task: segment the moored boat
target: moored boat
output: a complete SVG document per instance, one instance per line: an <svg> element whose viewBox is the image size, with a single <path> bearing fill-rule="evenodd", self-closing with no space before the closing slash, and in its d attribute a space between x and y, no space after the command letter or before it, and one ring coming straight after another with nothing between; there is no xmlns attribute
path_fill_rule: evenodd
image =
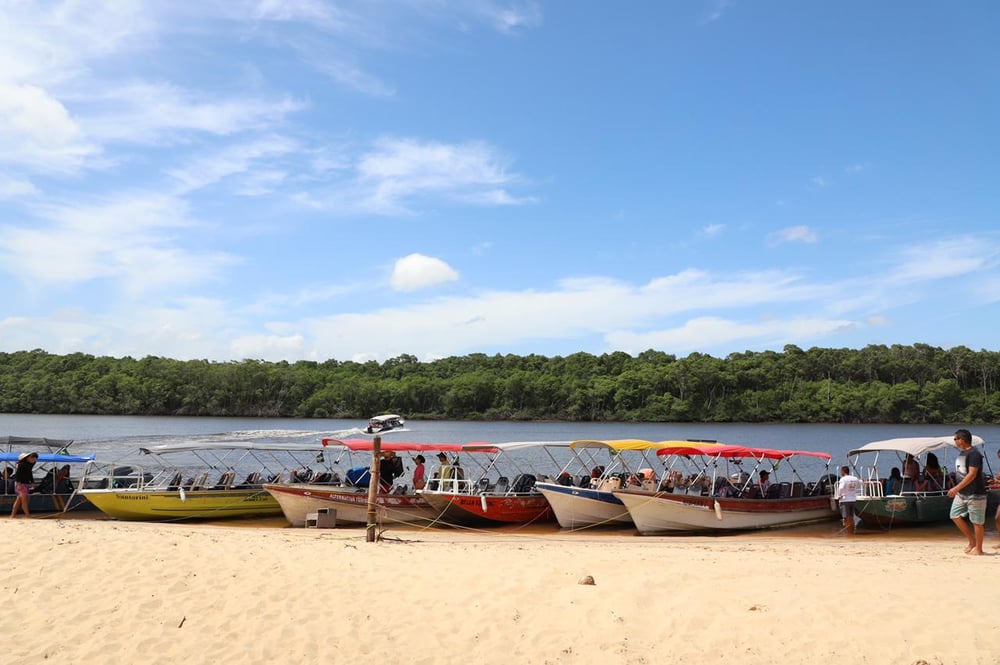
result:
<svg viewBox="0 0 1000 665"><path fill-rule="evenodd" d="M367 467L353 466L350 470L362 470L357 474L344 472L344 483L339 485L319 485L311 483L265 483L263 487L278 502L285 517L293 527L304 527L309 515L324 508L336 510L335 520L336 524L365 525L368 520L370 474ZM375 498L376 520L382 524L423 524L434 520L439 515L420 493L416 492L408 482L378 492ZM380 448L383 452L428 456L432 453L461 452L463 444L438 444L398 442L381 442ZM371 453L374 442L367 440L340 440L323 439L324 446L341 446L352 453Z"/></svg>
<svg viewBox="0 0 1000 665"><path fill-rule="evenodd" d="M657 480L650 476L652 463L648 456L659 448L671 445L718 445L713 442L651 441L635 439L614 440L582 440L571 442L570 449L578 456L580 469L589 472L575 476L565 471L553 482L536 482L535 487L547 500L560 526L567 529L575 529L602 526L630 526L634 524L628 510L613 491L628 486L630 481L648 490L657 490Z"/></svg>
<svg viewBox="0 0 1000 665"><path fill-rule="evenodd" d="M63 452L39 452L37 462L33 472L36 482L29 494L28 509L30 513L63 512L70 510L94 510L94 506L76 492L80 479L80 474L72 472L74 468L79 468L94 459L94 454L72 455L66 451L71 441L60 441L51 445L46 443L54 440L14 437L28 448L38 448L44 450L43 446ZM8 449L0 453L0 464L4 465L0 475L0 508L1 514L9 514L15 501L13 470L21 456L34 450L26 450L19 453Z"/></svg>
<svg viewBox="0 0 1000 665"><path fill-rule="evenodd" d="M675 487L673 491L653 491L627 488L613 492L627 508L640 534L647 535L693 532L729 532L783 527L836 518L838 514L832 495L833 478L829 473L830 454L808 451L791 451L731 445L715 446L672 446L658 449L656 455L667 458L683 458L700 464L701 470L685 487ZM823 459L823 470L808 484L794 464L800 459ZM766 488L753 479L753 474L766 470L771 477ZM778 472L787 480L778 482Z"/></svg>
<svg viewBox="0 0 1000 665"><path fill-rule="evenodd" d="M551 463L550 469L556 476L563 465L552 456L552 451L569 447L570 441L530 441L490 444L465 444L461 450L479 469L467 473L456 458L443 465L436 478L431 479L427 487L419 492L439 515L435 523L470 526L492 526L504 524L527 524L555 521L555 516L545 496L535 489L537 475L527 469L525 459L519 464L516 458L532 452L544 451ZM481 454L486 458L483 463L476 456Z"/></svg>
<svg viewBox="0 0 1000 665"><path fill-rule="evenodd" d="M105 514L118 519L144 521L278 516L282 514L280 504L262 487L265 481L286 478L312 479L323 473L333 482L334 471L312 471L311 465L323 460L323 451L319 444L226 442L191 442L141 448L140 452L157 460L153 472L141 465L124 465L110 472L96 472L105 479L96 488L87 483L79 492Z"/></svg>
<svg viewBox="0 0 1000 665"><path fill-rule="evenodd" d="M877 529L949 522L952 499L946 493L954 482L948 470L958 453L952 435L931 437L909 437L870 442L849 452L848 457L862 483L863 490L855 504L855 513L864 526ZM902 469L907 462L916 465L911 477L894 479L895 473L885 473L888 468ZM972 436L973 446L982 447L985 443L981 436ZM991 504L995 503L998 490L990 489ZM989 456L984 454L984 463L989 465Z"/></svg>

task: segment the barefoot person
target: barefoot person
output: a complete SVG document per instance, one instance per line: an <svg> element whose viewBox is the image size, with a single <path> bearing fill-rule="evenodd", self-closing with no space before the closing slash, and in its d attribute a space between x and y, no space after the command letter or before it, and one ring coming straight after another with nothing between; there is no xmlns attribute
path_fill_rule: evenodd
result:
<svg viewBox="0 0 1000 665"><path fill-rule="evenodd" d="M29 494L34 482L32 470L35 464L38 460L38 453L31 452L20 454L14 474L14 487L16 497L12 507L11 518L15 518L20 507L26 517L30 517L29 502Z"/></svg>
<svg viewBox="0 0 1000 665"><path fill-rule="evenodd" d="M968 540L967 554L982 555L985 530L984 526L987 500L986 486L983 474L983 458L981 453L973 447L971 433L966 429L960 429L955 432L954 441L960 451L955 463L957 484L948 491L948 496L953 498L950 516L955 524ZM965 519L966 514L972 525L971 529Z"/></svg>
<svg viewBox="0 0 1000 665"><path fill-rule="evenodd" d="M848 536L853 536L855 532L855 505L858 493L862 490L862 483L860 479L850 473L850 468L845 465L840 468L840 478L836 487L835 497L838 501L846 532Z"/></svg>

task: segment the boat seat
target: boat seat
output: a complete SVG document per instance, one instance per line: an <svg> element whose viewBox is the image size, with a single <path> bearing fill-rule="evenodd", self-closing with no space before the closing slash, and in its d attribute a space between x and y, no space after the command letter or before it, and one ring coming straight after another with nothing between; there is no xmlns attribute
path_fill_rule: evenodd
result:
<svg viewBox="0 0 1000 665"><path fill-rule="evenodd" d="M614 477L610 477L603 480L601 484L599 490L605 492L609 492L621 489L621 482L620 478Z"/></svg>
<svg viewBox="0 0 1000 665"><path fill-rule="evenodd" d="M183 476L181 472L177 472L170 481L167 488L170 491L175 491L179 489L183 481Z"/></svg>
<svg viewBox="0 0 1000 665"><path fill-rule="evenodd" d="M775 499L780 498L781 494L781 484L772 484L768 489L765 498L770 499Z"/></svg>
<svg viewBox="0 0 1000 665"><path fill-rule="evenodd" d="M488 477L483 477L478 480L476 488L479 493L485 493L489 491L490 485Z"/></svg>
<svg viewBox="0 0 1000 665"><path fill-rule="evenodd" d="M577 482L577 486L581 488L591 488L591 476L587 475L579 475Z"/></svg>
<svg viewBox="0 0 1000 665"><path fill-rule="evenodd" d="M802 497L804 493L804 483L800 481L796 481L791 484L791 491L790 496L795 498Z"/></svg>
<svg viewBox="0 0 1000 665"><path fill-rule="evenodd" d="M497 494L507 494L509 487L509 479L505 476L500 476L497 480L494 491Z"/></svg>
<svg viewBox="0 0 1000 665"><path fill-rule="evenodd" d="M235 471L225 471L220 477L216 485L210 488L214 490L222 490L229 489L232 485L235 479Z"/></svg>
<svg viewBox="0 0 1000 665"><path fill-rule="evenodd" d="M536 481L535 476L526 473L522 473L516 477L510 491L514 493L527 493L531 492Z"/></svg>

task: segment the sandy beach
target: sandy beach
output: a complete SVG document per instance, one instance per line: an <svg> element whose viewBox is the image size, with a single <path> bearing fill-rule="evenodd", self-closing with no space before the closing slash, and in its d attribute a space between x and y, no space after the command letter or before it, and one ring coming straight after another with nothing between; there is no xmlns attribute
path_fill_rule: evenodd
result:
<svg viewBox="0 0 1000 665"><path fill-rule="evenodd" d="M796 663L803 662L937 664L1000 663L1000 620L987 603L969 599L987 596L1000 576L993 532L988 532L990 556L966 557L960 537L927 539L866 533L852 539L832 535L788 538L779 532L727 537L638 537L631 533L483 532L441 529L388 531L383 542L366 543L364 529L300 529L222 524L158 524L52 516L1 521L4 569L1 574L3 663L309 663L632 663ZM594 585L579 584L584 576L593 576Z"/></svg>

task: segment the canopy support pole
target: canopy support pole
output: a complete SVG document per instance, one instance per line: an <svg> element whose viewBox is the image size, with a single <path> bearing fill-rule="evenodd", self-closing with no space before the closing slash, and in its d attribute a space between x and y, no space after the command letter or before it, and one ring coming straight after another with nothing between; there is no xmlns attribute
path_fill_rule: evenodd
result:
<svg viewBox="0 0 1000 665"><path fill-rule="evenodd" d="M367 509L367 519L366 542L376 542L376 529L377 507L376 502L380 479L380 475L381 439L380 435L375 435L373 439L372 452L372 459L370 469L370 476L368 492Z"/></svg>

